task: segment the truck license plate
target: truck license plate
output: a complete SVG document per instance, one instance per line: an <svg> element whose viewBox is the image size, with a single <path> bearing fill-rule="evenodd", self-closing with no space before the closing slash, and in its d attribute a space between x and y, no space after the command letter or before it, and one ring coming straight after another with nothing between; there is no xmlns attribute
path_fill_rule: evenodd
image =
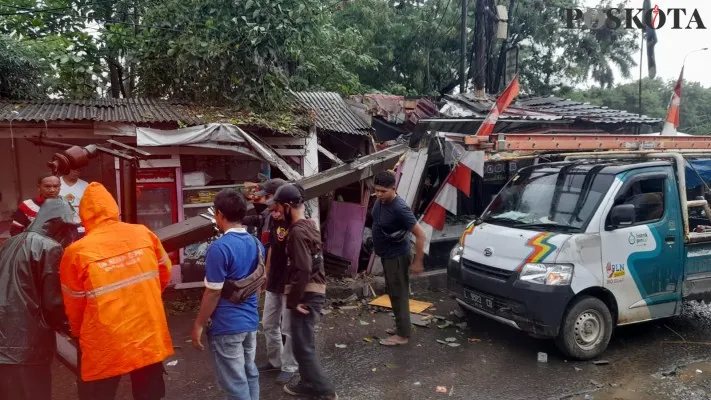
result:
<svg viewBox="0 0 711 400"><path fill-rule="evenodd" d="M495 310L493 298L465 289L464 294L465 300L468 300L469 303L478 308L489 311L493 311Z"/></svg>

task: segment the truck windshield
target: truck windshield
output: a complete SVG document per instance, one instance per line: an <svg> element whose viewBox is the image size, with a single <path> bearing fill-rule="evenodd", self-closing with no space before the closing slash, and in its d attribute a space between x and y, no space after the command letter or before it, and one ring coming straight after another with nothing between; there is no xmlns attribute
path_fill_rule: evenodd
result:
<svg viewBox="0 0 711 400"><path fill-rule="evenodd" d="M561 165L542 166L524 169L509 182L494 200L484 214L482 221L516 228L567 233L582 232L586 227L602 199L615 179L613 175L599 173L601 166L567 164Z"/></svg>

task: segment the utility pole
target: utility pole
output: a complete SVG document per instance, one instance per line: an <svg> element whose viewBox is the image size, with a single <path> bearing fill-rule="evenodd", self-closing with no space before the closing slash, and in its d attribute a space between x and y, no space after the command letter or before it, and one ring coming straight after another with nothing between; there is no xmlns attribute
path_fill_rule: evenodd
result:
<svg viewBox="0 0 711 400"><path fill-rule="evenodd" d="M485 0L476 0L475 17L475 43L476 47L475 56L475 65L474 84L477 95L484 95L485 81L486 74L485 70L486 62L486 51L487 45L485 37L486 28L485 26L487 17L485 11Z"/></svg>
<svg viewBox="0 0 711 400"><path fill-rule="evenodd" d="M467 89L466 57L467 41L467 22L468 0L461 0L461 16L460 51L460 93L465 93Z"/></svg>

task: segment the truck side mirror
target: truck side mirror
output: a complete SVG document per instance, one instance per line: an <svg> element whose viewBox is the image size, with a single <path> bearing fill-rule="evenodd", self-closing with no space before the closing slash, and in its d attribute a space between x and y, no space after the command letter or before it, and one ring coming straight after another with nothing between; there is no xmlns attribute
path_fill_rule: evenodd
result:
<svg viewBox="0 0 711 400"><path fill-rule="evenodd" d="M635 206L631 204L622 204L613 207L611 211L610 220L611 224L613 228L621 228L633 225L635 222Z"/></svg>

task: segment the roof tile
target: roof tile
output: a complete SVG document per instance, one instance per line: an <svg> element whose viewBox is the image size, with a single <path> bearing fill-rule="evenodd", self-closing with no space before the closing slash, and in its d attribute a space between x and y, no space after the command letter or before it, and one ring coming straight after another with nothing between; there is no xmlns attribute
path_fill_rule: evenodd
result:
<svg viewBox="0 0 711 400"><path fill-rule="evenodd" d="M332 92L295 92L294 95L303 106L314 111L316 115L315 122L317 128L327 132L357 135L368 135L372 130L369 124L355 114L344 101L339 94Z"/></svg>
<svg viewBox="0 0 711 400"><path fill-rule="evenodd" d="M21 101L0 100L0 121L45 121L68 120L87 120L101 122L143 123L172 122L180 122L190 125L201 124L201 120L190 112L188 107L178 104L160 100L137 98L139 99L87 99L83 100L57 99Z"/></svg>

